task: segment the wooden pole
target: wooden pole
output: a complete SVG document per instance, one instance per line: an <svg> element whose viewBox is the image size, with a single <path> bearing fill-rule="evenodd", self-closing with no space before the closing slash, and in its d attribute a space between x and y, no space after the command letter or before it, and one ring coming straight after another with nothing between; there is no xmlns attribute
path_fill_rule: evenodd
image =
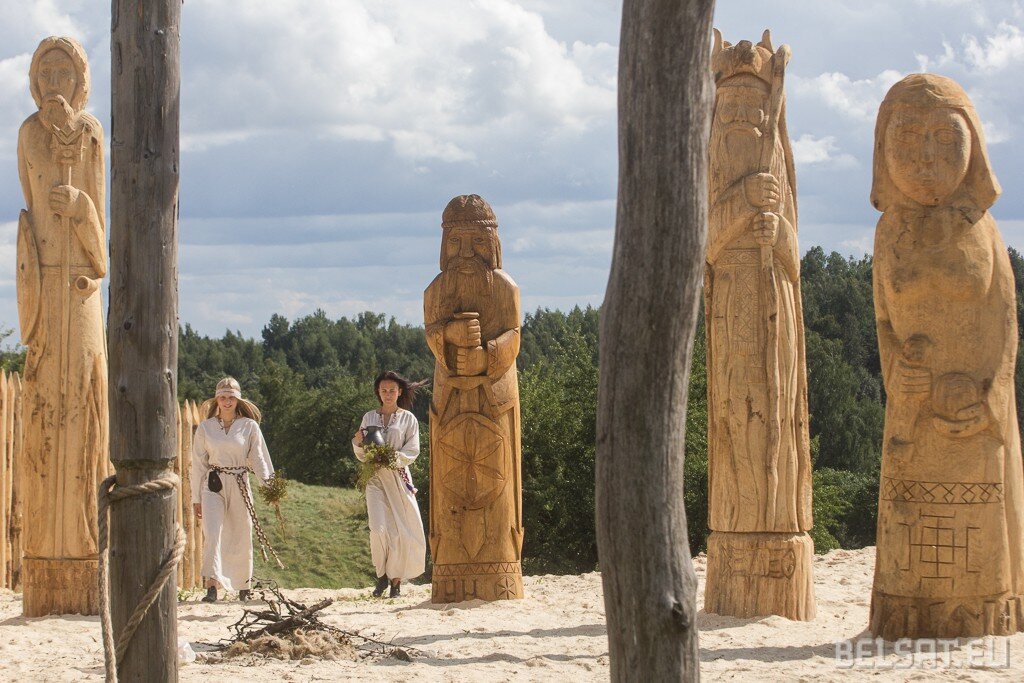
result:
<svg viewBox="0 0 1024 683"><path fill-rule="evenodd" d="M23 467L23 448L22 385L19 373L13 373L11 377L11 386L13 387L14 399L12 406L11 446L12 450L11 469L11 517L9 524L12 553L12 571L10 588L15 591L21 587L21 570L23 550L24 502L21 478Z"/></svg>
<svg viewBox="0 0 1024 683"><path fill-rule="evenodd" d="M696 618L696 578L689 553L683 494L684 436L689 367L703 275L707 221L707 154L712 96L709 62L713 0L624 0L619 61L619 191L613 260L601 320L596 486L597 537L605 600L612 681L694 681L699 678Z"/></svg>
<svg viewBox="0 0 1024 683"><path fill-rule="evenodd" d="M8 458L6 423L6 418L11 408L10 387L6 371L0 370L0 425L4 425L0 430L0 587L10 588L10 573L12 569L10 535L10 508L11 470Z"/></svg>
<svg viewBox="0 0 1024 683"><path fill-rule="evenodd" d="M112 1L111 54L111 145L110 298L108 320L110 367L110 452L120 486L137 485L170 475L178 446L176 383L178 326L177 311L177 221L179 174L180 0ZM111 605L114 632L119 634L175 544L176 492L164 489L157 493L132 497L110 507L110 553ZM177 681L176 635L176 585L172 579L164 587L141 623L117 670L120 681Z"/></svg>

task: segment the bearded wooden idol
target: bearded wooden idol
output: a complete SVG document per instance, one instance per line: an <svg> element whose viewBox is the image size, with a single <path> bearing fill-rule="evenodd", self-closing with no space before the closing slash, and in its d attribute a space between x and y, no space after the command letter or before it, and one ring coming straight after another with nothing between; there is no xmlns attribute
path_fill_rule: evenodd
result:
<svg viewBox="0 0 1024 683"><path fill-rule="evenodd" d="M17 243L17 292L22 343L28 347L24 373L24 519L24 615L29 616L70 613L93 614L98 613L96 485L109 473L106 347L99 287L106 272L104 149L102 126L84 110L91 86L84 49L73 39L53 37L42 40L30 64L30 89L38 109L20 128L17 148L19 175L27 208L20 214Z"/></svg>
<svg viewBox="0 0 1024 683"><path fill-rule="evenodd" d="M874 249L874 296L881 366L887 397L878 515L877 550L869 630L884 639L1002 635L1024 630L1024 485L1014 383L1018 334L1014 277L1005 246L989 210L1001 191L990 167L979 118L962 87L946 77L916 73L893 85L880 108L876 128L872 204L883 213L876 230Z"/></svg>
<svg viewBox="0 0 1024 683"><path fill-rule="evenodd" d="M705 607L708 612L741 617L776 615L803 621L815 618L812 572L813 544L807 532L812 525L806 377L796 221L796 193L792 154L785 123L783 79L790 52L786 45L775 51L766 30L760 43L725 44L716 29L712 68L717 90L709 151L710 217L705 283L709 411L708 425L710 522Z"/></svg>
<svg viewBox="0 0 1024 683"><path fill-rule="evenodd" d="M425 291L424 305L427 340L436 360L430 419L431 460L430 493L430 543L433 560L432 602L436 603L523 598L521 555L523 537L520 456L520 411L516 364L520 343L520 307L518 286L502 268L497 219L490 206L477 194L454 197L442 214L441 272Z"/></svg>

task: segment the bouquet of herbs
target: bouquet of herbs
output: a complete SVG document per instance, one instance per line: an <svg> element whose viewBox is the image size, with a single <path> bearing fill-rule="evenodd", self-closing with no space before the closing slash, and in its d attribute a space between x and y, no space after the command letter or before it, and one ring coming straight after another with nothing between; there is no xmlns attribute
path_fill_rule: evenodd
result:
<svg viewBox="0 0 1024 683"><path fill-rule="evenodd" d="M274 512L283 532L285 528L285 522L280 507L281 501L286 497L289 481L284 476L284 470L279 470L268 479L264 485L257 487L262 500L268 507L271 507L276 511Z"/></svg>
<svg viewBox="0 0 1024 683"><path fill-rule="evenodd" d="M357 488L364 492L370 480L380 468L393 469L398 469L396 448L389 444L369 444L364 447L365 460L362 462L356 484Z"/></svg>

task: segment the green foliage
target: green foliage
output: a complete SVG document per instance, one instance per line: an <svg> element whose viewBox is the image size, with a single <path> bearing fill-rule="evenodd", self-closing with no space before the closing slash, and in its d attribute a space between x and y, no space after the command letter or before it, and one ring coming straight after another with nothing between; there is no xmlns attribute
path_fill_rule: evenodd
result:
<svg viewBox="0 0 1024 683"><path fill-rule="evenodd" d="M27 348L19 345L10 345L5 342L13 334L15 330L0 325L0 368L7 372L23 372L24 365Z"/></svg>
<svg viewBox="0 0 1024 683"><path fill-rule="evenodd" d="M690 369L685 434L684 499L687 521L688 541L691 555L706 550L706 542L709 534L708 523L709 502L708 495L708 455L707 432L708 409L707 396L706 339L702 320L695 335Z"/></svg>
<svg viewBox="0 0 1024 683"><path fill-rule="evenodd" d="M1018 325L1018 342L1015 373L1015 390L1017 401L1017 409L1018 427L1024 423L1024 376L1024 258L1021 254L1011 247L1008 251L1011 267L1014 276L1017 310L1016 310Z"/></svg>
<svg viewBox="0 0 1024 683"><path fill-rule="evenodd" d="M537 354L520 377L521 394L523 507L526 535L523 552L524 571L528 573L577 573L594 570L598 564L594 515L594 469L598 375L596 334L590 334L589 326L596 323L596 312L577 316L539 311L533 320L559 331L536 342L546 347L543 356ZM561 319L561 325L553 324L555 315ZM525 342L532 345L534 338Z"/></svg>
<svg viewBox="0 0 1024 683"><path fill-rule="evenodd" d="M835 548L857 548L874 543L879 480L877 471L864 473L823 468L813 471L813 506L814 526L810 532L817 553L824 553Z"/></svg>
<svg viewBox="0 0 1024 683"><path fill-rule="evenodd" d="M877 468L880 461L884 420L883 393L872 299L871 258L845 259L833 252L827 258L818 246L808 251L802 262L801 279L806 337L806 354L811 437L819 440L815 466L854 471L869 471Z"/></svg>

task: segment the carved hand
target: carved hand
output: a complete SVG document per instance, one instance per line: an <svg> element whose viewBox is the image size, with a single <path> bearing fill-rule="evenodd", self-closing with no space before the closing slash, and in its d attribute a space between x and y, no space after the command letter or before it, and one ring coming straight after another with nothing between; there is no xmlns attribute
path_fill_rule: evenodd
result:
<svg viewBox="0 0 1024 683"><path fill-rule="evenodd" d="M483 374L487 370L488 360L487 350L480 346L472 348L459 348L457 352L456 363L456 374L460 376L475 376Z"/></svg>
<svg viewBox="0 0 1024 683"><path fill-rule="evenodd" d="M474 317L453 320L445 325L444 332L444 339L448 343L461 348L472 348L481 346L481 332L479 319Z"/></svg>
<svg viewBox="0 0 1024 683"><path fill-rule="evenodd" d="M760 245L769 246L774 246L777 237L779 224L779 215L769 212L764 212L755 218L753 225L755 241Z"/></svg>
<svg viewBox="0 0 1024 683"><path fill-rule="evenodd" d="M752 206L760 208L769 208L777 206L781 197L779 182L771 173L758 173L747 176L744 180L744 192L747 202Z"/></svg>
<svg viewBox="0 0 1024 683"><path fill-rule="evenodd" d="M895 386L898 391L905 393L927 393L931 391L931 373L929 369L909 365L902 360L897 362L895 372Z"/></svg>
<svg viewBox="0 0 1024 683"><path fill-rule="evenodd" d="M50 207L53 212L63 217L74 218L80 218L83 213L82 199L87 196L75 187L68 185L61 185L52 189L49 196Z"/></svg>

